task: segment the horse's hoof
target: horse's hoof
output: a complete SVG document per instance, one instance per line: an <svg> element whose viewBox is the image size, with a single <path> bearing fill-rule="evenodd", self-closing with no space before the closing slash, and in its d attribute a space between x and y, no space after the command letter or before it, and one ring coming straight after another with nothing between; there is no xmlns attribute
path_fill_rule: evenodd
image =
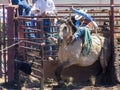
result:
<svg viewBox="0 0 120 90"><path fill-rule="evenodd" d="M91 76L90 80L93 87L94 85L95 87L96 81L96 77L95 76Z"/></svg>
<svg viewBox="0 0 120 90"><path fill-rule="evenodd" d="M61 87L66 87L65 83L63 83L65 82L61 80L60 82L59 80L58 86Z"/></svg>
<svg viewBox="0 0 120 90"><path fill-rule="evenodd" d="M55 86L53 87L55 88L59 88L66 87L65 84L59 84Z"/></svg>

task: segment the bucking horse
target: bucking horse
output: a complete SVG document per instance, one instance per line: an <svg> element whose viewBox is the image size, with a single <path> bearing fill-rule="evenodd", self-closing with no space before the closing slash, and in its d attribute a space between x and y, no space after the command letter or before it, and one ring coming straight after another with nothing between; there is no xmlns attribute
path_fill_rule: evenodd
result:
<svg viewBox="0 0 120 90"><path fill-rule="evenodd" d="M105 73L106 69L107 65L108 67L108 62L110 55L110 50L109 52L110 48L109 39L99 35L100 34L91 34L91 41L92 41L89 51L90 52L84 55L82 49L83 51L84 42L83 44L84 37L82 38L80 38L73 43L72 44L68 44L68 38L70 38L70 36L74 34L72 29L73 29L71 24L70 23L71 20L70 19L64 20L66 19L62 19L58 21L59 23L59 42L60 44L58 52L58 60L60 63L60 64L57 68L55 72L56 77L58 82L58 85L63 85L64 83L64 81L61 76L61 72L66 68L70 67L72 65L76 65L80 66L85 67L92 65L98 60L100 60L100 63L103 71L101 72Z"/></svg>

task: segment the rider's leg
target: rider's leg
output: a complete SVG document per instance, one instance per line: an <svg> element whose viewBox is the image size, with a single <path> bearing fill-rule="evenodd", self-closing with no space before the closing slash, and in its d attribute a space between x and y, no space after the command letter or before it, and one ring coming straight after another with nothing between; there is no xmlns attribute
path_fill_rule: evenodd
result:
<svg viewBox="0 0 120 90"><path fill-rule="evenodd" d="M70 40L68 40L68 44L71 43L72 43L78 39L79 38L83 36L84 34L85 29L83 28L81 28L75 32L73 36L70 37Z"/></svg>

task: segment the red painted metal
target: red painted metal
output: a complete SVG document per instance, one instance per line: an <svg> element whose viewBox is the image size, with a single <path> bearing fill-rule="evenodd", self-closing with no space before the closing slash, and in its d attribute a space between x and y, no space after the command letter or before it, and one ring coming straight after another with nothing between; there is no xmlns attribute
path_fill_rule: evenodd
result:
<svg viewBox="0 0 120 90"><path fill-rule="evenodd" d="M7 7L7 11L8 15L7 16L8 30L8 46L12 45L13 43L14 45L14 36L15 38L14 31L14 10L15 8L11 6L9 7ZM14 58L15 52L14 47L12 47L8 49L8 70L9 68L8 73L8 82L15 80L14 79Z"/></svg>
<svg viewBox="0 0 120 90"><path fill-rule="evenodd" d="M5 33L6 29L4 28L6 27L5 24L6 23L5 20L5 6L3 4L3 44L4 42L3 48L7 47L6 46ZM5 69L7 69L6 64L7 61L6 54L7 56L6 51L5 49L3 52L3 57L4 61L3 59L4 70L4 74L5 82L7 81L7 73L6 75L7 70Z"/></svg>

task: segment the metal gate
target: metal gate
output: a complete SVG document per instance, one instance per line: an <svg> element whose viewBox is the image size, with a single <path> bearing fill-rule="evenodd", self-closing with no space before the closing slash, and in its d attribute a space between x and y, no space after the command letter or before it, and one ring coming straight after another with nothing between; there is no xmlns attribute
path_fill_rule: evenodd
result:
<svg viewBox="0 0 120 90"><path fill-rule="evenodd" d="M32 63L32 72L31 76L38 78L40 81L41 82L40 87L43 90L44 75L43 64L44 61L48 61L47 58L49 55L46 54L46 56L45 55L45 53L52 53L50 50L44 50L44 47L51 46L57 46L55 45L48 44L46 45L42 45L42 43L48 39L43 35L47 32L43 32L43 28L49 28L51 31L51 35L58 33L54 30L57 29L57 26L52 25L43 27L43 19L49 19L51 23L52 22L54 17L49 18L34 17L34 20L32 16L27 17L21 17L17 15L17 10L18 6L6 6L6 8L3 4L2 9L2 13L3 13L0 20L1 20L0 25L0 46L1 63L0 66L0 74L1 78L3 77L4 79L4 82L9 82L13 81L16 77L16 66L15 61L19 60L20 58L18 57L22 56L23 58L22 62L25 62ZM51 55L51 56L56 57L57 55L55 54L53 55ZM57 53L56 52L57 50L54 50L53 53ZM7 14L5 14L5 10L7 10ZM5 15L7 15L7 19L5 19ZM4 74L4 78L3 75L3 73ZM37 18L37 20L35 19ZM7 28L6 26L7 24Z"/></svg>
<svg viewBox="0 0 120 90"><path fill-rule="evenodd" d="M45 42L43 41L47 39L43 37L45 32L43 32L44 25L43 24L43 19L49 19L35 16L37 17L28 16L30 17L18 17L17 14L17 9L14 8L16 7L7 7L5 5L0 5L1 9L0 13L0 17L3 17L1 18L0 19L0 61L0 76L1 78L4 77L4 81L7 82L14 80L15 76L15 70L14 65L15 67L14 61L18 59L19 55L22 55L24 58L23 62L28 62L33 63L33 65L32 69L33 73L31 75L35 77L40 79L41 83L41 88L43 88L44 78L44 65L43 65L45 61L49 61L45 58L49 56L45 55L44 44L42 47L42 42ZM93 10L90 10L89 13L91 13L97 22L98 21L102 21L106 20L110 24L106 27L110 27L111 38L112 44L112 49L114 49L114 34L117 34L118 32L118 36L116 35L117 38L119 38L119 20L120 16L118 15L114 16L114 15L116 11L114 8L118 8L120 6L118 5L114 6L113 0L111 0L111 5L79 5L76 4L73 6L78 7L88 7L86 8L93 7L103 7L110 8L107 10L102 10L101 12ZM52 26L47 26L52 30L53 30L51 33L56 33L54 30L58 26L50 25ZM59 10L58 13L62 13L62 15L66 13L69 14L70 12L66 10ZM68 5L64 4L66 5L58 5L58 7L70 7L73 5ZM107 13L106 12L110 15L106 16L104 16L104 14L101 16L98 14L102 12L103 13ZM7 15L7 20L6 22L6 17L5 15L6 11L7 8L7 13L10 13L8 14ZM55 17L50 17L48 18L52 21L52 19ZM99 27L102 27L101 22L99 23ZM116 19L117 22L118 20L118 23L117 23L113 20ZM53 57L57 57L57 55L53 55ZM56 50L52 52L57 52L57 48ZM113 23L114 23L116 24L115 27ZM51 45L49 46L55 46L53 45L49 44ZM45 52L49 52L51 51L47 51ZM118 29L115 31L113 30ZM118 52L119 50L115 51ZM16 12L13 11L16 10ZM118 11L117 14L119 13ZM119 56L118 54L117 57ZM5 10L5 6L6 8ZM35 34L35 38L34 36ZM9 71L8 69L9 67ZM94 12L96 13L93 13ZM36 18L38 19L35 19ZM7 24L8 23L10 24ZM30 24L31 23L33 24ZM6 28L7 27L9 28ZM114 50L113 51L114 53Z"/></svg>

